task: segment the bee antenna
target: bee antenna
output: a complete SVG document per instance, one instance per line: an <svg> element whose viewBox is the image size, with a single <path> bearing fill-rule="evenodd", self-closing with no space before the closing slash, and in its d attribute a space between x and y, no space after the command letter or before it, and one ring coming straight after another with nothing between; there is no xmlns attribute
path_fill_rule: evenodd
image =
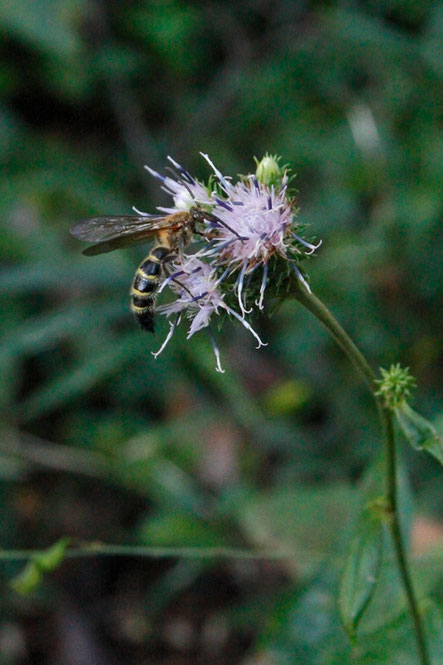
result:
<svg viewBox="0 0 443 665"><path fill-rule="evenodd" d="M173 166L165 166L165 171L170 171L168 172L173 174L175 180L181 185L185 185L186 184L183 180L182 174L177 171Z"/></svg>
<svg viewBox="0 0 443 665"><path fill-rule="evenodd" d="M211 213L206 213L205 218L209 221L222 226L229 230L232 233L236 236L243 242L247 239L241 236L241 235L225 222L223 221L215 215Z"/></svg>
<svg viewBox="0 0 443 665"><path fill-rule="evenodd" d="M168 165L169 166L166 166L164 170L170 172L174 177L174 178L180 182L181 182L181 176L176 169Z"/></svg>
<svg viewBox="0 0 443 665"><path fill-rule="evenodd" d="M181 179L180 184L185 187L188 192L193 200L196 202L195 197L191 189L187 183L182 180Z"/></svg>
<svg viewBox="0 0 443 665"><path fill-rule="evenodd" d="M246 239L243 237L225 222L220 219L215 215L211 213L207 213L206 217L208 220L220 225L226 228L241 240L243 243ZM194 194L188 184L183 180L178 172L174 168L170 166L166 166L165 170L173 174L179 184L184 187L188 192L193 200L198 205L196 200Z"/></svg>
<svg viewBox="0 0 443 665"><path fill-rule="evenodd" d="M174 177L180 186L183 186L188 192L193 200L195 201L195 197L188 183L184 181L180 174L173 167L167 166L166 165L165 170L165 171L169 171Z"/></svg>

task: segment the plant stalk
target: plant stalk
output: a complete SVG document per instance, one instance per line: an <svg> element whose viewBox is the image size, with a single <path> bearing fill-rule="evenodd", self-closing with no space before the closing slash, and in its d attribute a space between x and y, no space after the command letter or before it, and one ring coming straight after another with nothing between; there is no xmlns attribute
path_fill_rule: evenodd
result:
<svg viewBox="0 0 443 665"><path fill-rule="evenodd" d="M400 574L407 599L413 623L421 665L430 665L430 663L422 618L420 614L407 560L405 548L401 532L398 508L397 485L397 466L393 418L393 414L383 403L379 396L375 395L375 385L376 376L364 357L346 332L323 303L296 279L294 297L305 307L325 326L365 380L375 401L383 434L386 464L386 497L390 531L393 541Z"/></svg>

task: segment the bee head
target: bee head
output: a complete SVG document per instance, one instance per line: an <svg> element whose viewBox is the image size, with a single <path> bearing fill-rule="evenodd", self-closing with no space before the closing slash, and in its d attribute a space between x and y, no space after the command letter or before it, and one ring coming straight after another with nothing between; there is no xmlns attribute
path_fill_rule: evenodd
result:
<svg viewBox="0 0 443 665"><path fill-rule="evenodd" d="M203 215L204 211L197 205L193 205L189 210L190 220L190 225L194 228L197 223L202 221L203 219Z"/></svg>
<svg viewBox="0 0 443 665"><path fill-rule="evenodd" d="M189 211L191 218L193 224L201 223L207 221L205 222L216 223L220 220L214 215L203 208L197 204L197 205L191 207Z"/></svg>

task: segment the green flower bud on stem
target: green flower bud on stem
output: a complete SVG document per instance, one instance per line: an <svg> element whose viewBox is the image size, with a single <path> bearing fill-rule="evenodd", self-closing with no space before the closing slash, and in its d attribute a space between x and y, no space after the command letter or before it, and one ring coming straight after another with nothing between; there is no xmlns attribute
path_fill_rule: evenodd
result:
<svg viewBox="0 0 443 665"><path fill-rule="evenodd" d="M399 363L390 366L389 370L380 367L382 378L375 381L380 387L374 394L382 398L387 408L393 411L403 404L410 395L412 390L416 385L414 377L410 373L409 368L402 368Z"/></svg>
<svg viewBox="0 0 443 665"><path fill-rule="evenodd" d="M266 154L259 163L256 158L257 167L256 170L256 175L258 182L269 186L273 185L280 184L284 171L280 167L278 162L280 158L276 155L272 156Z"/></svg>

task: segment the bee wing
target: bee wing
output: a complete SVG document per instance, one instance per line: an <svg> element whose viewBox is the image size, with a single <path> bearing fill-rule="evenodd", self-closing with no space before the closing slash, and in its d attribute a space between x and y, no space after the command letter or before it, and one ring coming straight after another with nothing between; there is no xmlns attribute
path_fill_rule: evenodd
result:
<svg viewBox="0 0 443 665"><path fill-rule="evenodd" d="M82 241L94 243L91 247L87 248L83 253L87 255L95 255L111 251L115 249L145 242L160 230L167 228L173 228L177 225L172 223L167 216L110 216L90 218L82 220L72 227L70 231L73 236Z"/></svg>
<svg viewBox="0 0 443 665"><path fill-rule="evenodd" d="M165 216L135 216L124 215L120 216L108 216L88 218L81 220L71 228L71 234L78 239L87 242L103 242L120 236L137 235L146 232L150 230L154 231L160 221L165 220Z"/></svg>
<svg viewBox="0 0 443 665"><path fill-rule="evenodd" d="M153 230L137 236L132 235L128 237L124 236L114 238L111 240L93 244L85 249L82 253L87 256L92 256L109 252L118 249L132 246L136 244L141 244L147 242L154 234Z"/></svg>

